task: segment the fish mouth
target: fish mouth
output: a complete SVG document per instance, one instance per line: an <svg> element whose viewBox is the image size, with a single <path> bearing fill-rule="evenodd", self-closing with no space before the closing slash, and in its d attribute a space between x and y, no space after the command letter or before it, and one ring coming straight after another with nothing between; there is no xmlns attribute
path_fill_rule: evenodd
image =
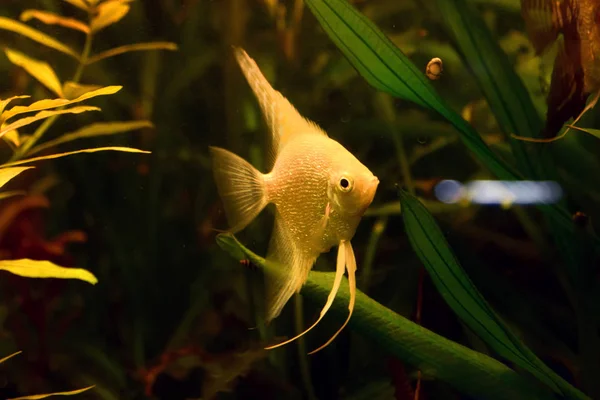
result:
<svg viewBox="0 0 600 400"><path fill-rule="evenodd" d="M363 215L367 209L371 204L373 200L378 186L380 182L376 176L370 177L369 183L366 187L362 192L361 198L363 206L360 209L357 214Z"/></svg>

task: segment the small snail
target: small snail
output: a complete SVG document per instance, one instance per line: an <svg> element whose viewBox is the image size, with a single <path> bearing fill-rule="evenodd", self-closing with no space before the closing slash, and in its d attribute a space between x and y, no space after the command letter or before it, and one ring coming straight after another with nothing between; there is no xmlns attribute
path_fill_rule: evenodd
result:
<svg viewBox="0 0 600 400"><path fill-rule="evenodd" d="M427 77L431 80L436 80L440 78L443 70L443 64L441 59L437 57L436 58L432 58L428 63L426 69L426 73Z"/></svg>

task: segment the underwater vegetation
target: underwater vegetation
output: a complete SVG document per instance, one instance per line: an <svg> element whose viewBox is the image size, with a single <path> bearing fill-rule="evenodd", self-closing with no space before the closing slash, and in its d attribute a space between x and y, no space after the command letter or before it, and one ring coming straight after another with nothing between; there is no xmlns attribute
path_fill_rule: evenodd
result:
<svg viewBox="0 0 600 400"><path fill-rule="evenodd" d="M1 133L0 270L0 309L1 398L34 398L37 393L71 394L74 398L119 399L265 398L352 399L600 399L600 239L594 229L600 210L600 150L595 91L580 85L598 65L594 58L570 59L577 88L567 113L556 115L556 64L564 50L594 55L599 41L578 36L599 13L589 1L465 0L225 0L221 1L173 0L19 0L0 3ZM270 129L294 130L264 111L274 104L254 95L232 49L245 49L269 84L305 118L314 122L338 143L378 178L377 192L352 232L352 246L314 256L275 312L269 312L269 274L287 274L286 257L270 257L269 244L277 217L254 204L252 216L238 215L215 183L209 148L245 159L245 171L271 172ZM467 201L449 204L437 199L434 188L443 181L555 181L563 191L559 201L526 206L508 201L498 206ZM334 218L322 192L314 214L298 188L286 199L310 219ZM542 52L528 19L545 14L549 47ZM317 320L319 324L292 343L267 349L305 331ZM346 260L356 258L356 272L348 262L348 279L341 278ZM292 162L286 172L292 179L299 172ZM315 355L307 353L338 335ZM341 280L334 300L328 302L333 287Z"/></svg>

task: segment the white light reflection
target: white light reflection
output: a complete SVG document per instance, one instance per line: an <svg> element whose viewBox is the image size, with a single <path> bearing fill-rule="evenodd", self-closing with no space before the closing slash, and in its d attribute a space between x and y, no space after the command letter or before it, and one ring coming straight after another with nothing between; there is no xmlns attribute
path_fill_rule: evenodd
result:
<svg viewBox="0 0 600 400"><path fill-rule="evenodd" d="M434 193L438 200L448 204L463 202L490 205L497 204L504 205L517 204L521 205L540 204L550 204L559 201L563 194L561 187L557 182L551 181L508 181L478 180L470 182L464 185L457 181L453 180L443 180L434 187Z"/></svg>

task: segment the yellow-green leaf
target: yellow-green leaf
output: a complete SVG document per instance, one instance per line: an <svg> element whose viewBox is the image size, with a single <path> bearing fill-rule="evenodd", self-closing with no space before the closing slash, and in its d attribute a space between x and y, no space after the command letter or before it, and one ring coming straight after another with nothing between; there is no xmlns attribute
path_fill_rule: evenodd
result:
<svg viewBox="0 0 600 400"><path fill-rule="evenodd" d="M24 171L35 167L11 167L9 168L0 168L0 187L2 187L8 182L15 177Z"/></svg>
<svg viewBox="0 0 600 400"><path fill-rule="evenodd" d="M9 400L37 400L46 398L51 396L55 396L59 395L64 396L69 396L79 394L91 389L96 386L94 385L81 389L71 391L63 392L58 392L47 394L24 396L16 398L6 399Z"/></svg>
<svg viewBox="0 0 600 400"><path fill-rule="evenodd" d="M14 64L23 68L32 76L54 93L60 97L63 97L62 86L59 79L54 71L48 63L31 58L17 51L5 47L5 52L9 60Z"/></svg>
<svg viewBox="0 0 600 400"><path fill-rule="evenodd" d="M64 134L57 138L44 143L30 150L27 154L30 156L43 150L68 142L79 139L107 135L111 135L126 132L143 128L150 128L154 125L149 121L143 121L116 122L100 123L95 123L81 128L71 133Z"/></svg>
<svg viewBox="0 0 600 400"><path fill-rule="evenodd" d="M68 55L78 60L80 59L80 55L68 46L49 36L18 21L0 16L0 29L8 30L26 37L39 43Z"/></svg>
<svg viewBox="0 0 600 400"><path fill-rule="evenodd" d="M68 105L83 101L97 96L114 94L120 90L123 86L108 86L100 89L88 92L73 100L62 99L42 100L35 102L28 106L16 106L2 114L2 120L4 121L19 114L50 109Z"/></svg>
<svg viewBox="0 0 600 400"><path fill-rule="evenodd" d="M19 134L17 130L12 130L4 134L3 139L7 142L11 144L15 147L19 147L21 142L20 143L20 138Z"/></svg>
<svg viewBox="0 0 600 400"><path fill-rule="evenodd" d="M98 282L97 278L90 272L84 269L78 268L70 268L59 266L49 261L45 261L26 259L19 259L15 260L0 260L0 270L4 270L23 277L34 278L46 278L69 279L78 279L93 284Z"/></svg>
<svg viewBox="0 0 600 400"><path fill-rule="evenodd" d="M12 130L17 129L30 124L37 121L51 117L56 115L67 114L78 114L83 112L92 111L100 111L100 108L91 106L79 106L68 109L46 111L42 111L34 115L34 116L22 118L0 129L0 137Z"/></svg>
<svg viewBox="0 0 600 400"><path fill-rule="evenodd" d="M8 163L7 163L2 166L9 167L40 161L43 160L54 159L68 156L83 153L93 153L103 151L115 151L131 153L139 153L150 154L150 151L141 150L133 148L127 147L111 146L113 147L108 147L92 148L61 153L31 158Z"/></svg>
<svg viewBox="0 0 600 400"><path fill-rule="evenodd" d="M62 0L82 10L87 11L89 10L89 7L85 0Z"/></svg>
<svg viewBox="0 0 600 400"><path fill-rule="evenodd" d="M118 47L102 52L96 55L89 58L86 63L88 65L99 61L103 59L111 57L129 52L136 51L159 50L169 50L174 51L178 49L177 44L170 42L149 42L145 43L130 44Z"/></svg>
<svg viewBox="0 0 600 400"><path fill-rule="evenodd" d="M599 139L600 139L600 130L596 129L588 128L583 128L573 125L568 125L568 127L573 129L585 132Z"/></svg>
<svg viewBox="0 0 600 400"><path fill-rule="evenodd" d="M24 195L28 193L25 191L20 191L14 190L16 191L8 191L0 192L0 200L3 200L7 198L19 195Z"/></svg>
<svg viewBox="0 0 600 400"><path fill-rule="evenodd" d="M80 84L70 81L66 81L64 84L62 89L64 98L71 100L90 92L102 88L98 85L86 85Z"/></svg>
<svg viewBox="0 0 600 400"><path fill-rule="evenodd" d="M84 33L89 33L90 29L86 24L76 19L63 17L59 15L49 12L39 10L29 9L31 10L26 10L20 15L20 19L25 22L31 19L36 19L48 25L57 25L76 30L80 31Z"/></svg>
<svg viewBox="0 0 600 400"><path fill-rule="evenodd" d="M4 363L4 362L13 357L21 353L22 353L22 351L18 351L14 353L1 359L0 360L0 364Z"/></svg>
<svg viewBox="0 0 600 400"><path fill-rule="evenodd" d="M2 115L6 106L13 100L18 99L28 98L31 96L25 95L21 95L19 96L15 96L8 98L4 100L0 100L0 116Z"/></svg>
<svg viewBox="0 0 600 400"><path fill-rule="evenodd" d="M110 0L100 4L97 8L97 15L93 19L90 26L93 33L95 33L119 21L129 12L130 6L123 2L116 0Z"/></svg>

